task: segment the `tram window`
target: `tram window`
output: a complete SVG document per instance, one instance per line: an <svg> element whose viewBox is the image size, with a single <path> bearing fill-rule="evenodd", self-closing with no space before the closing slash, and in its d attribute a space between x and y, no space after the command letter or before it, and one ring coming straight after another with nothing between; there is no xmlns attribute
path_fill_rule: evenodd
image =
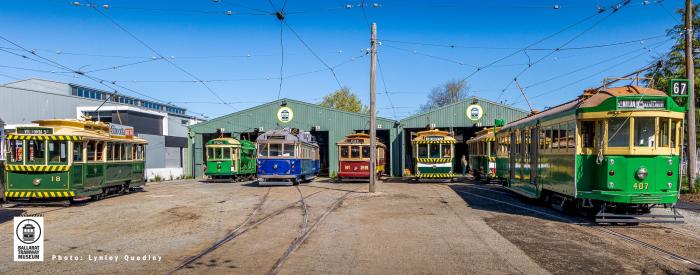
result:
<svg viewBox="0 0 700 275"><path fill-rule="evenodd" d="M136 150L137 159L142 160L144 159L144 145L140 144L141 145L137 145Z"/></svg>
<svg viewBox="0 0 700 275"><path fill-rule="evenodd" d="M634 128L635 146L646 147L655 147L655 122L656 118L644 117L639 117L634 119Z"/></svg>
<svg viewBox="0 0 700 275"><path fill-rule="evenodd" d="M423 158L427 158L428 156L428 145L426 144L419 144L417 145L418 151L417 149L418 153L417 152L418 157Z"/></svg>
<svg viewBox="0 0 700 275"><path fill-rule="evenodd" d="M288 157L294 157L295 155L295 151L294 153L295 147L295 145L291 144L284 144L283 149L283 156Z"/></svg>
<svg viewBox="0 0 700 275"><path fill-rule="evenodd" d="M95 155L95 141L88 141L87 144L87 153L86 160L93 161L94 161Z"/></svg>
<svg viewBox="0 0 700 275"><path fill-rule="evenodd" d="M429 146L430 158L440 158L440 145L438 144L430 144Z"/></svg>
<svg viewBox="0 0 700 275"><path fill-rule="evenodd" d="M660 139L658 143L660 147L669 147L669 134L670 128L669 119L665 118L659 118L659 125Z"/></svg>
<svg viewBox="0 0 700 275"><path fill-rule="evenodd" d="M629 146L629 134L630 136L629 118L610 118L608 121L608 147L625 147Z"/></svg>
<svg viewBox="0 0 700 275"><path fill-rule="evenodd" d="M45 154L45 143L44 141L36 140L29 140L28 143L28 150L27 163L40 164L44 164L46 155Z"/></svg>
<svg viewBox="0 0 700 275"><path fill-rule="evenodd" d="M370 156L370 147L368 146L362 146L362 157L365 158L369 158Z"/></svg>
<svg viewBox="0 0 700 275"><path fill-rule="evenodd" d="M23 160L24 148L24 141L20 140L10 140L8 143L9 149L9 153L8 155L10 160L14 162L22 162Z"/></svg>
<svg viewBox="0 0 700 275"><path fill-rule="evenodd" d="M582 122L581 123L581 128L582 144L583 148L593 148L595 143L595 122L593 121L584 121Z"/></svg>
<svg viewBox="0 0 700 275"><path fill-rule="evenodd" d="M125 147L126 149L124 153L122 153L126 156L126 160L132 160L133 158L133 149L132 144L126 144Z"/></svg>
<svg viewBox="0 0 700 275"><path fill-rule="evenodd" d="M96 142L96 161L102 161L104 160L103 151L105 144L104 142Z"/></svg>
<svg viewBox="0 0 700 275"><path fill-rule="evenodd" d="M445 158L450 158L452 153L451 150L451 146L447 144L443 144L441 145L442 149L442 157Z"/></svg>
<svg viewBox="0 0 700 275"><path fill-rule="evenodd" d="M224 157L223 152L224 148L216 147L218 148L214 148L214 159L223 159Z"/></svg>
<svg viewBox="0 0 700 275"><path fill-rule="evenodd" d="M551 148L554 149L558 149L559 147L559 140L560 136L559 132L559 125L554 125L552 128L551 144Z"/></svg>
<svg viewBox="0 0 700 275"><path fill-rule="evenodd" d="M63 141L50 141L48 144L48 154L49 162L52 162L63 163L67 161L67 142Z"/></svg>
<svg viewBox="0 0 700 275"><path fill-rule="evenodd" d="M360 158L360 150L359 146L351 146L351 158Z"/></svg>
<svg viewBox="0 0 700 275"><path fill-rule="evenodd" d="M123 160L127 160L127 144L123 143L122 145L121 143L120 154L120 159Z"/></svg>
<svg viewBox="0 0 700 275"><path fill-rule="evenodd" d="M677 138L677 134L679 122L678 120L672 120L671 125L671 145L673 148L677 147L678 143Z"/></svg>
<svg viewBox="0 0 700 275"><path fill-rule="evenodd" d="M107 143L107 161L110 161L114 160L114 144L112 143Z"/></svg>
<svg viewBox="0 0 700 275"><path fill-rule="evenodd" d="M73 162L83 162L84 160L83 155L83 151L84 143L82 142L73 142Z"/></svg>
<svg viewBox="0 0 700 275"><path fill-rule="evenodd" d="M576 127L576 125L574 121L570 121L568 124L569 133L567 141L568 148L575 148Z"/></svg>
<svg viewBox="0 0 700 275"><path fill-rule="evenodd" d="M272 143L274 144L269 144L269 156L272 157L276 157L281 156L282 150L282 144L276 144Z"/></svg>
<svg viewBox="0 0 700 275"><path fill-rule="evenodd" d="M259 144L258 147L258 157L266 157L268 153L268 144Z"/></svg>
<svg viewBox="0 0 700 275"><path fill-rule="evenodd" d="M549 126L545 128L544 143L544 149L549 149L551 148L552 138L552 128L553 127Z"/></svg>
<svg viewBox="0 0 700 275"><path fill-rule="evenodd" d="M340 149L341 154L341 158L349 158L349 151L348 146L341 146Z"/></svg>

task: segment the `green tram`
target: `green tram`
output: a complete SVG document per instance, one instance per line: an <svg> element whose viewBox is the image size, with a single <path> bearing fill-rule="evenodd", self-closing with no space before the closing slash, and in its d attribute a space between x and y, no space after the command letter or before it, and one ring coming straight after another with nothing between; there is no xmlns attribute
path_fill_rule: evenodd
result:
<svg viewBox="0 0 700 275"><path fill-rule="evenodd" d="M256 148L255 143L245 140L239 140L232 138L222 137L208 141L206 145L206 169L205 173L211 180L229 180L233 181L250 180L255 179L256 169Z"/></svg>
<svg viewBox="0 0 700 275"><path fill-rule="evenodd" d="M673 207L678 200L680 184L679 176L682 128L685 110L663 91L635 86L625 86L598 90L588 90L577 99L513 122L506 125L496 133L497 151L497 177L505 179L504 185L511 190L526 197L544 200L557 208L584 213L595 217L596 222L638 223L643 222L682 222L682 218ZM667 215L651 214L651 208L656 206L671 207L672 213Z"/></svg>
<svg viewBox="0 0 700 275"><path fill-rule="evenodd" d="M5 199L11 202L44 203L80 200L92 198L98 199L111 194L124 193L145 184L145 149L147 141L133 136L133 128L121 125L79 120L54 119L34 121L39 126L33 127L18 127L15 133L7 135L6 149Z"/></svg>
<svg viewBox="0 0 700 275"><path fill-rule="evenodd" d="M453 153L456 140L447 132L436 129L418 132L412 141L413 152L415 164L415 176L418 180L425 179L435 179L452 180L454 177L454 169L453 165L454 161Z"/></svg>
<svg viewBox="0 0 700 275"><path fill-rule="evenodd" d="M475 137L465 142L467 143L469 156L468 162L472 173L477 180L484 179L484 178L488 180L495 178L496 174L496 153L495 132L499 129L495 127L490 127L477 132Z"/></svg>

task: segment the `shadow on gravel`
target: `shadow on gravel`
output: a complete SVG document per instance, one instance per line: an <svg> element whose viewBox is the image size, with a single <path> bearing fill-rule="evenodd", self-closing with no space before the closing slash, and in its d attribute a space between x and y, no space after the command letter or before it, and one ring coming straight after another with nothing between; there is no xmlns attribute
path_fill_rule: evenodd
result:
<svg viewBox="0 0 700 275"><path fill-rule="evenodd" d="M13 219L15 216L19 216L26 212L25 210L17 209L11 209L3 208L1 209L0 210L0 223L3 223Z"/></svg>
<svg viewBox="0 0 700 275"><path fill-rule="evenodd" d="M457 184L448 186L466 202L468 207L475 209L486 211L537 218L543 220L567 223L565 218L556 218L565 214L557 211L553 209L544 207L537 201L523 197L504 189L500 188L498 184L486 184L472 185Z"/></svg>

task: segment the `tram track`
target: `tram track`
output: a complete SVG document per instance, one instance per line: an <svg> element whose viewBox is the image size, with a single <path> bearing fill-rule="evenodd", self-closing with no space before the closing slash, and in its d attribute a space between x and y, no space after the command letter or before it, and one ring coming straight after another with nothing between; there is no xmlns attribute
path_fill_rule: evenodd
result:
<svg viewBox="0 0 700 275"><path fill-rule="evenodd" d="M347 191L340 197L334 201L328 209L309 227L304 230L301 230L300 233L292 242L288 247L285 252L275 263L271 269L268 274L272 275L277 274L284 264L288 259L301 245L310 235L319 224L333 211L338 208L343 201L351 194L361 187L359 187L351 191Z"/></svg>
<svg viewBox="0 0 700 275"><path fill-rule="evenodd" d="M551 218L579 227L604 233L617 239L642 247L673 260L679 261L683 263L695 266L696 268L700 268L700 261L694 260L655 245L633 237L626 234L614 231L607 226L603 226L592 223L581 218L576 218L566 217L539 210L521 203L513 203L487 196L473 193L468 190L454 188L454 191L461 194L472 196L515 208ZM492 190L492 188L485 188L470 186L466 187L490 192L503 194L505 192L498 190Z"/></svg>
<svg viewBox="0 0 700 275"><path fill-rule="evenodd" d="M318 191L305 196L298 200L288 204L281 208L276 210L273 212L255 220L253 218L262 207L262 206L267 199L267 197L263 198L260 203L258 203L247 219L229 233L215 242L211 245L199 253L188 258L166 274L171 274L191 265L191 264L217 249L226 243L231 241L244 234L250 230L255 228L276 216L280 215L287 210L296 207L303 201L308 198L320 193L324 191ZM269 186L268 190L272 188Z"/></svg>

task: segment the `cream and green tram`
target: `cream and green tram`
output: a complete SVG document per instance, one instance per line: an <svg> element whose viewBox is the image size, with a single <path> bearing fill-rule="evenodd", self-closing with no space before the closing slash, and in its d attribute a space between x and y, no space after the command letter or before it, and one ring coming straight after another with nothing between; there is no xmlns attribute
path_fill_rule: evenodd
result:
<svg viewBox="0 0 700 275"><path fill-rule="evenodd" d="M454 145L456 141L449 132L437 130L429 130L418 132L412 140L413 154L415 162L415 177L418 179L443 179L452 180L454 177Z"/></svg>
<svg viewBox="0 0 700 275"><path fill-rule="evenodd" d="M53 119L34 121L39 126L25 127L18 127L14 133L8 135L5 150L7 161L5 179L5 197L7 201L26 202L46 202L67 201L94 198L98 199L111 194L128 192L133 188L145 185L145 147L148 142L133 135L133 128L115 124L78 120Z"/></svg>

